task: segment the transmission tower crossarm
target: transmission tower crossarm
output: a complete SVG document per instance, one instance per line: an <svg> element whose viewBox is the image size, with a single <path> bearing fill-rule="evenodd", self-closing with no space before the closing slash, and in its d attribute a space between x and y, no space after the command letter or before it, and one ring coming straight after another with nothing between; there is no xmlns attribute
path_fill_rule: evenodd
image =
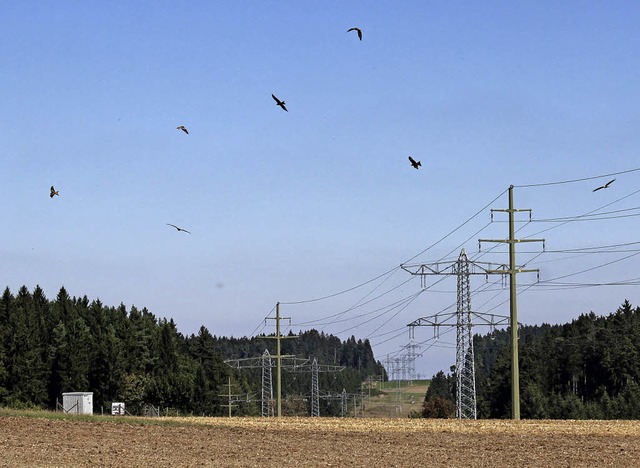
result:
<svg viewBox="0 0 640 468"><path fill-rule="evenodd" d="M280 330L280 321L284 319L291 319L288 317L280 317L280 305L279 301L276 305L276 316L274 319L276 322L276 333L274 337L265 337L267 338L276 339L276 347L277 351L275 356L276 360L276 389L277 411L277 416L282 417L281 385L282 360L281 347L281 340L289 338L298 338L298 336L282 336Z"/></svg>
<svg viewBox="0 0 640 468"><path fill-rule="evenodd" d="M517 267L513 270L509 269L500 269L488 270L487 273L490 274L501 274L506 275L512 273L539 273L539 269L525 269L521 267Z"/></svg>
<svg viewBox="0 0 640 468"><path fill-rule="evenodd" d="M479 239L478 242L483 243L481 242L496 243L515 243L536 242L545 242L545 238L536 238L538 239L530 238L523 238L521 239Z"/></svg>

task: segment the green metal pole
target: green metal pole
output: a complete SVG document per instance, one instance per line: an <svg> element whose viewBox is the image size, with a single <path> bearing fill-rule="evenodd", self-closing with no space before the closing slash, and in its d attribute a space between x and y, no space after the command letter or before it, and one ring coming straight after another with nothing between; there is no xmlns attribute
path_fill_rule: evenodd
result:
<svg viewBox="0 0 640 468"><path fill-rule="evenodd" d="M232 414L232 410L231 399L232 395L231 394L231 384L230 375L228 378L228 401L229 405L228 412L228 417L231 418Z"/></svg>
<svg viewBox="0 0 640 468"><path fill-rule="evenodd" d="M515 258L515 229L513 195L513 186L509 186L509 251L510 273L510 316L511 338L511 374L512 380L511 384L512 388L512 419L516 420L520 420L519 372L518 347L518 329L517 310L516 287L516 280L517 268Z"/></svg>
<svg viewBox="0 0 640 468"><path fill-rule="evenodd" d="M280 320L279 301L276 305L276 331L277 353L276 360L277 358L277 378L276 382L277 404L277 416L281 417L282 413L281 396L281 354L280 331Z"/></svg>

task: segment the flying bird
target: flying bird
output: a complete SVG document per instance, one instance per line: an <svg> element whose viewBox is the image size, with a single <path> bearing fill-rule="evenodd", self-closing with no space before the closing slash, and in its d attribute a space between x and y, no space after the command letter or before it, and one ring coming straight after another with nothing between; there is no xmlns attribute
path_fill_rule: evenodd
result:
<svg viewBox="0 0 640 468"><path fill-rule="evenodd" d="M182 125L177 127L176 128L176 129L181 130L187 134L189 134L189 133L186 127Z"/></svg>
<svg viewBox="0 0 640 468"><path fill-rule="evenodd" d="M358 36L359 40L362 41L362 33L361 29L356 27L353 27L349 29L348 28L347 32L354 31L356 31Z"/></svg>
<svg viewBox="0 0 640 468"><path fill-rule="evenodd" d="M281 107L283 110L288 112L288 111L285 106L285 101L280 101L273 93L272 95L273 99L275 100L277 105Z"/></svg>
<svg viewBox="0 0 640 468"><path fill-rule="evenodd" d="M610 184L611 184L617 179L613 179L611 180L605 184L594 189L593 192L603 189L608 188Z"/></svg>
<svg viewBox="0 0 640 468"><path fill-rule="evenodd" d="M408 158L413 168L418 169L419 169L419 166L421 166L421 162L419 161L416 162L410 155Z"/></svg>
<svg viewBox="0 0 640 468"><path fill-rule="evenodd" d="M51 186L50 191L50 197L52 198L57 195L58 197L59 195L59 191L55 190L54 186Z"/></svg>
<svg viewBox="0 0 640 468"><path fill-rule="evenodd" d="M191 234L191 232L185 229L179 227L173 224L167 223L166 224L175 228L180 232L181 231Z"/></svg>

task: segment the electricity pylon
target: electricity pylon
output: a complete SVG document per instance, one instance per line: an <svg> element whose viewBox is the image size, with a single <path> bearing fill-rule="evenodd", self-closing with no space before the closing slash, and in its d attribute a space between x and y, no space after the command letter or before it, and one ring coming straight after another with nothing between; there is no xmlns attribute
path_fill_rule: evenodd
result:
<svg viewBox="0 0 640 468"><path fill-rule="evenodd" d="M228 382L225 386L229 387L228 388L228 393L223 395L217 395L220 397L227 397L228 399L228 404L221 404L222 407L227 407L228 409L228 417L231 418L232 414L232 408L239 406L237 405L232 404L232 398L240 396L237 394L232 394L231 391L232 384L231 383L231 378L229 375Z"/></svg>
<svg viewBox="0 0 640 468"><path fill-rule="evenodd" d="M319 380L318 376L319 372L338 372L344 370L346 366L338 366L334 365L318 364L317 359L314 357L310 364L308 359L301 363L296 362L293 366L287 365L283 368L288 371L293 372L311 372L311 416L316 417L320 416L319 405L320 392L319 391Z"/></svg>
<svg viewBox="0 0 640 468"><path fill-rule="evenodd" d="M407 355L406 369L407 367L407 379L410 383L415 377L415 362L418 356L422 355L416 353L416 349L420 349L421 345L412 341L401 347L407 350L406 357Z"/></svg>
<svg viewBox="0 0 640 468"><path fill-rule="evenodd" d="M311 395L311 417L320 417L319 402L319 395L318 372L318 366L317 359L314 358L311 365L312 382Z"/></svg>
<svg viewBox="0 0 640 468"><path fill-rule="evenodd" d="M261 416L273 416L273 398L272 375L272 366L271 357L268 350L266 348L261 357L261 366L262 370L261 381Z"/></svg>
<svg viewBox="0 0 640 468"><path fill-rule="evenodd" d="M477 419L475 373L475 363L473 341L471 313L471 299L469 269L469 261L463 249L455 266L455 270L457 274L457 307L458 311L456 329L457 333L456 358L456 375L458 392L456 398L458 419Z"/></svg>
<svg viewBox="0 0 640 468"><path fill-rule="evenodd" d="M311 372L312 378L311 398L312 402L311 412L311 416L319 416L319 396L320 398L318 372L336 372L344 370L345 366L326 365L317 363L317 359L301 358L290 355L282 355L280 363L281 370L289 372ZM273 409L271 409L271 403L273 399L271 384L271 369L273 366L270 353L266 350L260 357L234 359L224 360L225 364L235 369L252 368L262 368L262 416L273 415Z"/></svg>
<svg viewBox="0 0 640 468"><path fill-rule="evenodd" d="M280 304L279 301L276 305L276 316L274 319L276 322L276 333L274 337L264 337L275 339L277 344L276 349L276 392L277 414L278 418L282 416L281 387L282 358L286 356L281 355L281 340L287 338L297 338L297 336L283 336L280 332L280 321L283 319L291 319L288 317L280 317Z"/></svg>
<svg viewBox="0 0 640 468"><path fill-rule="evenodd" d="M539 273L538 269L526 269L516 266L516 257L515 244L523 242L543 242L543 251L545 239L515 239L515 212L528 211L531 220L531 209L515 209L513 201L513 184L508 189L509 199L509 209L491 209L491 219L494 212L507 212L509 220L509 239L479 239L479 245L483 242L502 243L507 243L509 246L509 269L501 273L508 274L510 279L510 333L511 348L512 400L512 419L516 420L520 420L519 368L518 355L517 310L516 276L518 273L531 272Z"/></svg>
<svg viewBox="0 0 640 468"><path fill-rule="evenodd" d="M493 326L505 324L507 317L494 314L482 314L471 311L471 301L470 274L481 274L487 276L496 272L503 273L500 269L493 271L492 264L485 262L470 262L463 248L457 261L447 264L440 262L430 264L410 265L402 265L402 268L412 274L421 276L423 288L426 284L425 277L429 275L457 275L457 305L455 313L441 314L420 318L408 324L412 334L415 326L434 326L434 336L438 336L438 326L456 326L456 339L456 418L461 419L476 419L477 415L475 377L475 366L472 328L473 324L472 317L478 318L479 324ZM450 321L455 316L455 324Z"/></svg>

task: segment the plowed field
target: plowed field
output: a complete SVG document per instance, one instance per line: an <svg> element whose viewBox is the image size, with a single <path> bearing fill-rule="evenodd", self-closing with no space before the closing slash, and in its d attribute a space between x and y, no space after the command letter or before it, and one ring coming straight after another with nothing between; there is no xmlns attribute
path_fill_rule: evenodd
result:
<svg viewBox="0 0 640 468"><path fill-rule="evenodd" d="M179 466L254 467L317 466L352 467L445 467L627 467L640 466L640 421L466 421L446 420L285 418L281 419L243 418L171 418L172 424L161 425L131 418L126 422L84 421L69 417L64 420L5 416L0 418L0 466L127 466L175 467Z"/></svg>

